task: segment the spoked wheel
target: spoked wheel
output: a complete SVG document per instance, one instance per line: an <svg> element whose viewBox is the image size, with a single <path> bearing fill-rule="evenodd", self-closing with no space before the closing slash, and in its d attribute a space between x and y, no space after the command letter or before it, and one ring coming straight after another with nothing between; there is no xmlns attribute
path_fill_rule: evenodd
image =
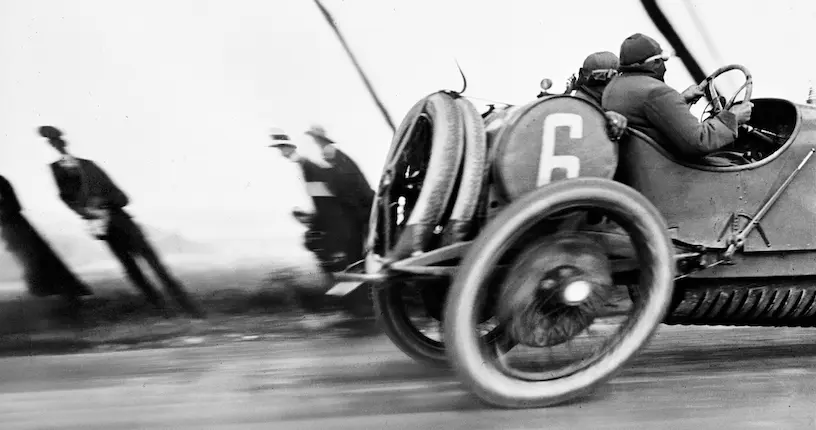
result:
<svg viewBox="0 0 816 430"><path fill-rule="evenodd" d="M468 102L444 93L435 93L417 103L400 126L389 154L371 220L373 235L369 238L370 260L376 260L366 271L373 272L387 269L388 264L457 240L467 233L481 190L486 150L484 131L479 114ZM441 338L441 308L451 279L414 279L396 278L382 285L373 286L371 291L376 316L381 327L393 342L408 355L419 361L435 365L447 365L447 358Z"/></svg>
<svg viewBox="0 0 816 430"><path fill-rule="evenodd" d="M419 290L417 285L407 282L396 281L392 284L384 287L373 287L372 294L376 314L380 325L392 341L397 347L415 360L435 365L441 365L446 363L446 357L439 330L435 326L435 320L426 313L422 299L418 294Z"/></svg>
<svg viewBox="0 0 816 430"><path fill-rule="evenodd" d="M438 367L449 367L446 353L442 326L441 309L444 305L444 298L449 287L447 280L404 280L385 287L374 287L372 294L376 313L382 328L397 347L415 360ZM489 315L483 315L477 323L477 328L487 344L493 344L500 333L496 320Z"/></svg>
<svg viewBox="0 0 816 430"><path fill-rule="evenodd" d="M646 344L663 319L671 300L675 265L665 222L651 203L631 188L609 180L594 178L579 178L549 184L516 201L500 213L475 242L466 256L453 284L445 311L444 332L450 359L465 383L483 400L495 406L513 408L548 406L580 396L611 377ZM620 307L615 302L628 295L616 278L619 274L613 252L579 228L542 235L552 223L553 215L588 210L613 222L628 235L638 268L636 282L637 298ZM497 312L502 338L489 346L474 329L479 310L492 305L487 298L496 290L499 295ZM512 261L510 270L499 280L493 274L501 259ZM631 282L632 261L628 261L621 274Z"/></svg>

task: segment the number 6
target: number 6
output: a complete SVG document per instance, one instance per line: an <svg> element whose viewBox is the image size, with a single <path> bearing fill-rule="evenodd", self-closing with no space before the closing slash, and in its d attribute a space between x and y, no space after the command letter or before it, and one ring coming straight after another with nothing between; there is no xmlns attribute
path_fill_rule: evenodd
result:
<svg viewBox="0 0 816 430"><path fill-rule="evenodd" d="M570 139L577 139L582 138L583 126L581 115L566 113L556 113L548 116L545 120L543 126L543 135L542 144L539 162L539 169L537 181L537 186L547 185L552 180L552 172L556 169L565 169L567 179L578 177L580 168L580 160L577 156L571 155L554 155L556 135L556 131L557 127L565 126L570 128Z"/></svg>

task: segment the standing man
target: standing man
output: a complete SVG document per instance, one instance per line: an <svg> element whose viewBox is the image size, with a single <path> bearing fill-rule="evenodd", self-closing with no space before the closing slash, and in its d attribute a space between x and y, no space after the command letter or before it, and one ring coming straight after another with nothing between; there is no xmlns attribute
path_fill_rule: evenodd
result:
<svg viewBox="0 0 816 430"><path fill-rule="evenodd" d="M347 265L363 259L363 251L371 209L374 201L375 194L358 165L347 155L335 146L335 142L328 137L323 127L314 125L305 133L312 137L319 147L324 158L332 166L333 174L332 181L328 184L329 188L337 197L344 210L354 221L352 228L352 237L355 243L349 244Z"/></svg>
<svg viewBox="0 0 816 430"><path fill-rule="evenodd" d="M304 245L316 256L322 270L327 273L344 270L347 266L362 259L368 213L362 221L360 214L354 209L355 199L348 197L349 187L343 185L343 177L335 166L328 164L324 166L306 158L297 153L296 147L282 130L274 129L270 136L274 142L269 146L278 148L284 157L298 164L302 173L307 192L313 203L314 211L295 211L295 217L308 227ZM359 317L370 317L372 307L366 288L359 288L354 292L341 298L338 303L350 314ZM334 300L324 295L321 300L325 303ZM373 191L370 198L373 202Z"/></svg>
<svg viewBox="0 0 816 430"><path fill-rule="evenodd" d="M308 183L305 177L315 177L319 166L301 156L297 151L297 147L283 129L275 127L270 130L269 136L272 141L269 147L278 149L283 157L299 166L302 179L306 184L308 193ZM313 206L309 208L295 207L292 212L295 218L304 225L309 226L316 214Z"/></svg>
<svg viewBox="0 0 816 430"><path fill-rule="evenodd" d="M159 293L141 271L135 259L139 256L150 265L164 284L167 290L188 313L195 317L201 318L205 315L192 300L179 282L168 271L138 226L124 209L130 201L122 190L118 188L105 172L92 161L75 157L67 152L67 142L62 139L62 132L53 126L41 126L38 131L60 155L60 159L50 165L62 200L88 223L89 229L97 239L104 240L125 269L130 279L145 295L149 301L158 307L165 308L165 303Z"/></svg>
<svg viewBox="0 0 816 430"><path fill-rule="evenodd" d="M342 259L333 267L332 271L342 270L364 258L365 245L371 209L373 205L375 194L358 165L347 155L335 146L335 141L328 137L323 127L315 125L305 132L313 138L320 149L324 160L331 165L328 170L330 174L326 184L330 192L334 194L341 215L330 221L334 231L345 230L344 236L338 236L338 247L343 250ZM365 318L372 316L373 305L367 288L359 287L350 293L343 296L342 300L348 310L357 316Z"/></svg>
<svg viewBox="0 0 816 430"><path fill-rule="evenodd" d="M336 191L337 175L330 165L322 166L300 155L296 147L287 134L280 129L273 129L270 138L274 141L270 146L278 149L285 158L297 164L300 169L307 193L312 201L314 210L306 210L297 207L293 212L294 217L308 227L305 237L305 245L308 250L314 253L324 271L331 272L343 270L348 264L348 251L356 242L354 226L357 222L356 214L351 214L344 207Z"/></svg>

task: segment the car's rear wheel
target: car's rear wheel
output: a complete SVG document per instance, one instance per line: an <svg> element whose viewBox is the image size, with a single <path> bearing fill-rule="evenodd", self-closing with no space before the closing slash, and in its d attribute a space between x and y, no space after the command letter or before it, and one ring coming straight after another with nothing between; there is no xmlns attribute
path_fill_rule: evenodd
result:
<svg viewBox="0 0 816 430"><path fill-rule="evenodd" d="M672 296L674 271L673 250L664 220L651 203L633 189L607 179L579 178L549 184L528 194L505 209L488 225L467 253L452 285L445 311L444 331L448 356L463 381L484 401L495 406L513 408L546 406L569 400L588 392L611 377L648 342L665 315ZM579 230L548 232L553 219L569 211L588 211L603 215L627 232L635 251L639 280L636 287L639 298L620 308L626 315L608 311L609 300L629 294L616 292L616 262L608 251ZM496 304L502 338L493 345L487 344L475 329L481 311L492 304L487 298L494 289L499 289L500 301ZM499 279L495 276L496 267L507 262L513 267ZM596 348L599 333L612 335Z"/></svg>
<svg viewBox="0 0 816 430"><path fill-rule="evenodd" d="M368 242L376 260L395 261L448 244L459 242L469 234L484 180L486 146L483 126L477 111L466 101L445 93L435 93L418 102L401 124L391 148L372 216L371 228L374 234ZM447 366L440 321L446 293L450 282L449 278L429 279L402 279L389 280L383 284L372 286L371 293L376 317L380 326L393 343L415 360L438 366Z"/></svg>
<svg viewBox="0 0 816 430"><path fill-rule="evenodd" d="M423 282L395 281L387 285L376 286L372 287L372 299L379 325L394 344L407 355L417 361L436 366L448 366L447 359L439 325L440 321L433 317L428 309L437 306L436 304L426 304L421 294L423 288L447 288L447 285L423 285Z"/></svg>

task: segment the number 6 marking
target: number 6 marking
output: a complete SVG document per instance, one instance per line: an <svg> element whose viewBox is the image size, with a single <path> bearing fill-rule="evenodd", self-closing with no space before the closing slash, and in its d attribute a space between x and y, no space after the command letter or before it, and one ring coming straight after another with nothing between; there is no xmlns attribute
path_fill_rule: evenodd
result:
<svg viewBox="0 0 816 430"><path fill-rule="evenodd" d="M537 181L537 186L547 185L552 180L552 172L556 169L565 169L567 179L578 177L580 168L580 160L577 156L571 155L562 155L558 156L554 155L556 135L556 131L557 127L565 126L570 128L570 139L578 139L582 137L583 127L581 115L566 113L556 113L548 116L545 120L543 126L543 138L539 162L539 169Z"/></svg>

